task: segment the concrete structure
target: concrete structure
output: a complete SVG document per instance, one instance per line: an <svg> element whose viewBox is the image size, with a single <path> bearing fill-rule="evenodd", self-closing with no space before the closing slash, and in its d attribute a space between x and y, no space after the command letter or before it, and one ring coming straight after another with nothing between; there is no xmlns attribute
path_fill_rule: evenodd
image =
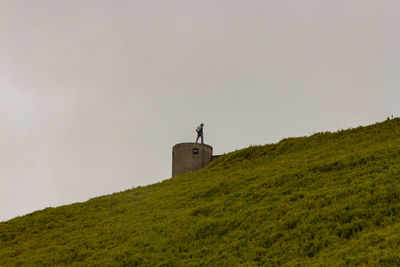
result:
<svg viewBox="0 0 400 267"><path fill-rule="evenodd" d="M174 176L191 171L195 171L200 169L204 167L209 163L210 163L213 157L213 148L209 145L197 143L181 143L173 146L172 159L172 176Z"/></svg>

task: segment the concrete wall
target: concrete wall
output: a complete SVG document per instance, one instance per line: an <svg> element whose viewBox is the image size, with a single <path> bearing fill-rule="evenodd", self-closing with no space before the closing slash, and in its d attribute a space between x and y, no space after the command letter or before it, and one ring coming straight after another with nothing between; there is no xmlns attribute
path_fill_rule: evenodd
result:
<svg viewBox="0 0 400 267"><path fill-rule="evenodd" d="M200 169L206 166L212 159L213 148L210 146L205 144L187 143L181 143L173 146L172 159L172 176L174 176L191 171L195 171Z"/></svg>

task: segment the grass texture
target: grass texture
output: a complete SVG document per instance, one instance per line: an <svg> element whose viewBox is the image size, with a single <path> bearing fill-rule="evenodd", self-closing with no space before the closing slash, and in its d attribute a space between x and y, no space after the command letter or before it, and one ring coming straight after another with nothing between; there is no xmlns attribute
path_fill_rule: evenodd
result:
<svg viewBox="0 0 400 267"><path fill-rule="evenodd" d="M0 223L0 266L244 266L400 266L400 118L368 126L334 132L317 133L309 137L287 138L276 144L253 146L221 156L202 170L177 176L159 183L92 199L86 202L47 209Z"/></svg>

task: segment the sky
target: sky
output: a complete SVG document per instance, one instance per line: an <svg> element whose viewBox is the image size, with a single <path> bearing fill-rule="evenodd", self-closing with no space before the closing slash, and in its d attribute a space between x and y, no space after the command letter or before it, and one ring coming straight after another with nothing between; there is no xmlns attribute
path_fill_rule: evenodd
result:
<svg viewBox="0 0 400 267"><path fill-rule="evenodd" d="M305 136L322 131L333 131L374 123L400 114L400 1L396 0L245 0L169 0L117 1L91 0L0 0L0 222L44 208L85 201L91 198L161 181L171 177L172 146L181 142L192 142L196 139L195 127L203 121L205 142L213 146L215 154L222 154L253 145L273 143L287 137Z"/></svg>

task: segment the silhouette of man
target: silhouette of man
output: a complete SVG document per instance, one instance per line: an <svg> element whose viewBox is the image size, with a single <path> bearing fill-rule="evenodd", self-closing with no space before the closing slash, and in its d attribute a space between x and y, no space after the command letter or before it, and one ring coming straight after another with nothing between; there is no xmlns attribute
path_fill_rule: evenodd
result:
<svg viewBox="0 0 400 267"><path fill-rule="evenodd" d="M198 143L199 138L201 138L201 144L203 144L203 131L204 125L202 122L197 128L196 130L197 134L196 144L197 143Z"/></svg>

